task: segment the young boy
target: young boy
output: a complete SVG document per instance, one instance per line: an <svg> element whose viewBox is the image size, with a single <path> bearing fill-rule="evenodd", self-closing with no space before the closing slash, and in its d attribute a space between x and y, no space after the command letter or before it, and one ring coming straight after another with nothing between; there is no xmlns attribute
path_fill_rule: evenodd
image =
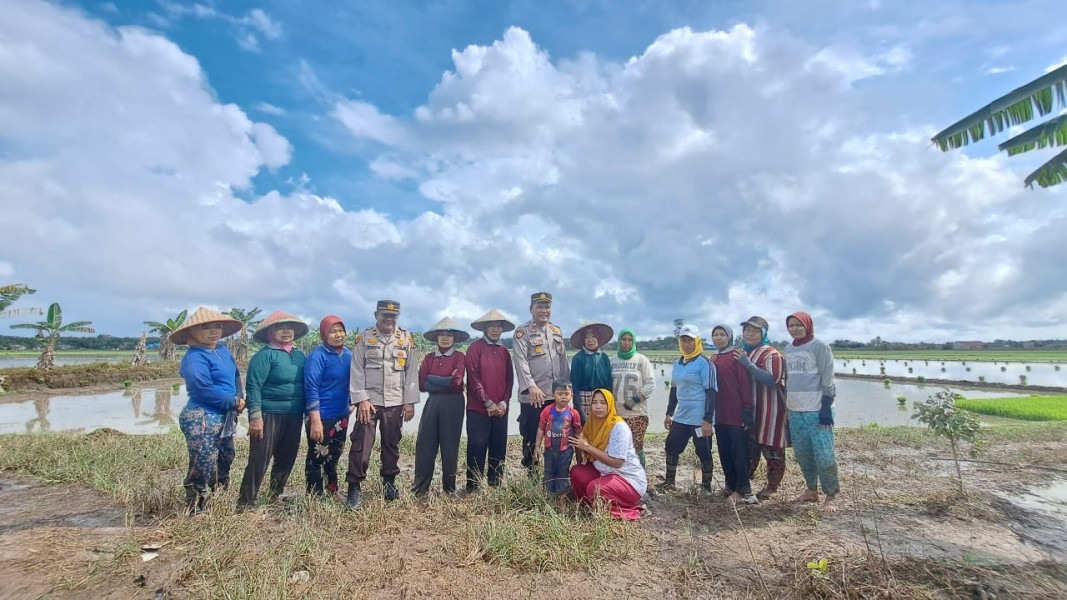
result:
<svg viewBox="0 0 1067 600"><path fill-rule="evenodd" d="M552 385L553 403L541 411L534 449L534 461L540 461L543 448L544 458L544 483L547 493L561 495L570 490L570 468L574 451L569 442L569 437L581 435L582 429L582 422L578 412L570 406L573 394L572 384L566 380L555 380Z"/></svg>

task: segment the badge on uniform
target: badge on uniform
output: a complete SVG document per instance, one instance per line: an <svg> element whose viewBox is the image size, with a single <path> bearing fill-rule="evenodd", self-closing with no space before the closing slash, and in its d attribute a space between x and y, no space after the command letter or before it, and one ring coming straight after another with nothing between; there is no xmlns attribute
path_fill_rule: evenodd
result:
<svg viewBox="0 0 1067 600"><path fill-rule="evenodd" d="M543 352L543 348L539 346L535 348L535 353L540 354Z"/></svg>
<svg viewBox="0 0 1067 600"><path fill-rule="evenodd" d="M374 344L378 343L378 340L375 338L370 338L366 341L370 344Z"/></svg>

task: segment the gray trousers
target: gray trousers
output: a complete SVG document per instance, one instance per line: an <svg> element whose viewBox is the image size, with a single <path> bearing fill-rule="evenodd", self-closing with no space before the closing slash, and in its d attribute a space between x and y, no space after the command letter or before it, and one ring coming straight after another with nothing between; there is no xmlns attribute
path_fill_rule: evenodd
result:
<svg viewBox="0 0 1067 600"><path fill-rule="evenodd" d="M377 430L381 431L382 439L380 454L381 465L380 472L383 479L395 477L400 471L398 464L399 458L399 445L402 435L403 405L390 407L376 407L376 411L369 424L359 423L358 415L354 411L351 421L353 427L346 480L349 485L359 485L366 478Z"/></svg>
<svg viewBox="0 0 1067 600"><path fill-rule="evenodd" d="M300 448L303 414L278 414L264 413L262 417L263 421L263 438L250 441L250 454L241 484L238 502L238 506L243 507L255 506L261 485L268 466L273 461L267 494L272 498L283 492Z"/></svg>

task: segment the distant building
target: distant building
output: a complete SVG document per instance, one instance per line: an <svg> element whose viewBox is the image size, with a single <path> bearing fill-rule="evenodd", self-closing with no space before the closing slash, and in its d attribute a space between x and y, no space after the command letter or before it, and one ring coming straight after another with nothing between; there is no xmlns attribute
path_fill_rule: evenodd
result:
<svg viewBox="0 0 1067 600"><path fill-rule="evenodd" d="M980 350L985 348L985 343L980 341L957 341L952 343L953 349L960 350Z"/></svg>
<svg viewBox="0 0 1067 600"><path fill-rule="evenodd" d="M1022 347L1025 348L1033 348L1037 346L1037 342L1035 340L1031 340L1029 341L1023 341L1022 343Z"/></svg>

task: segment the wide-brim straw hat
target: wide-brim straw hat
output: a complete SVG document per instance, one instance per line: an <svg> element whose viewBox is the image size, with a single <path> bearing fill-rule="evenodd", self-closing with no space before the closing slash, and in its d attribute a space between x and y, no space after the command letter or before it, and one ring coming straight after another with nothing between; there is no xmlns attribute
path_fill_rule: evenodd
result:
<svg viewBox="0 0 1067 600"><path fill-rule="evenodd" d="M193 328L197 326L209 323L222 323L222 338L228 337L240 331L242 327L241 321L204 307L200 307L183 322L182 326L171 333L169 337L170 341L176 345L187 345Z"/></svg>
<svg viewBox="0 0 1067 600"><path fill-rule="evenodd" d="M454 342L458 344L470 339L470 334L462 330L451 318L445 317L423 334L426 339L436 343L438 334L444 332L448 332L453 334Z"/></svg>
<svg viewBox="0 0 1067 600"><path fill-rule="evenodd" d="M584 339L586 330L592 328L596 329L598 338L600 341L600 346L607 344L612 338L614 334L613 330L609 325L596 322L585 322L571 335L570 342L573 349L580 349L584 348Z"/></svg>
<svg viewBox="0 0 1067 600"><path fill-rule="evenodd" d="M478 319L471 323L471 327L476 330L483 332L488 324L494 322L503 322L503 332L513 331L516 327L514 323L505 317L498 309L493 309Z"/></svg>
<svg viewBox="0 0 1067 600"><path fill-rule="evenodd" d="M269 342L267 335L270 326L280 323L291 323L294 327L294 340L302 337L309 332L309 326L299 318L295 316L280 310L276 310L267 317L257 326L257 330L253 335L253 339L265 344Z"/></svg>

